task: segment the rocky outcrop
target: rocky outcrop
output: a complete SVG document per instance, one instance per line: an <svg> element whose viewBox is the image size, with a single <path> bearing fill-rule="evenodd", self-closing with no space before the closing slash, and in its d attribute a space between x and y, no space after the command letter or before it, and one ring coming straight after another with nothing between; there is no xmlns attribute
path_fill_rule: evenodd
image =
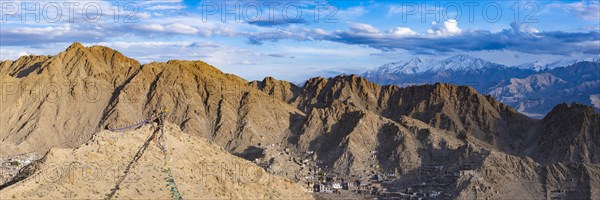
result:
<svg viewBox="0 0 600 200"><path fill-rule="evenodd" d="M300 92L300 88L293 84L286 81L277 80L272 77L267 77L260 81L253 81L248 84L266 93L275 98L288 103L294 102L298 96Z"/></svg>
<svg viewBox="0 0 600 200"><path fill-rule="evenodd" d="M533 158L542 163L546 164L550 164L558 162L591 163L600 164L600 114L596 112L592 107L585 105L574 103L571 105L564 103L558 105L544 118L540 129L538 133L538 137L530 150Z"/></svg>
<svg viewBox="0 0 600 200"><path fill-rule="evenodd" d="M302 134L298 140L297 144L299 152L315 151L316 159L323 162L323 166L329 166L336 172L344 174L368 174L375 164L391 170L403 170L407 171L416 168L421 162L417 151L418 147L413 137L412 132L400 124L369 111L358 109L353 106L335 102L331 107L312 109L302 128ZM383 154L374 154L375 151L386 152Z"/></svg>
<svg viewBox="0 0 600 200"><path fill-rule="evenodd" d="M596 199L600 197L597 192L600 187L597 182L600 181L600 173L599 166L595 164L585 163L557 163L549 165L540 165L531 159L508 155L500 152L496 152L492 151L479 166L472 170L467 171L457 179L456 185L462 187L457 194L456 198L461 199L470 199L474 198L481 199L519 199L523 198L528 199L536 198L553 199Z"/></svg>

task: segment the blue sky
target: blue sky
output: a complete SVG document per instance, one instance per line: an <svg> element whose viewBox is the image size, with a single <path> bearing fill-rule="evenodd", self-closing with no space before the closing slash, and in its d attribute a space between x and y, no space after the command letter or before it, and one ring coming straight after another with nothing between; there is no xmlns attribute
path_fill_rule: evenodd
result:
<svg viewBox="0 0 600 200"><path fill-rule="evenodd" d="M86 45L102 45L111 47L144 63L174 59L203 60L229 73L237 74L249 80L260 79L267 76L298 82L314 76L329 76L341 73L360 73L386 63L418 56L447 57L459 54L465 54L508 65L514 65L543 60L596 57L600 54L600 3L596 1L359 1L348 0L328 1L207 1L188 1L172 0L150 1L87 1L4 1L0 2L0 60L14 59L27 54L55 54L63 50L72 42L80 42Z"/></svg>

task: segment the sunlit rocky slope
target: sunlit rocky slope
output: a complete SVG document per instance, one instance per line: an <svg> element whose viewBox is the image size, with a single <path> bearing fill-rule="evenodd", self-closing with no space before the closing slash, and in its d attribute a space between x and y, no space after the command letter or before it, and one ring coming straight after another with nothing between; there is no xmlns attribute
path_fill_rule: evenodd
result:
<svg viewBox="0 0 600 200"><path fill-rule="evenodd" d="M34 151L42 153L53 147L78 147L89 141L97 133L135 123L145 119L158 109L170 108L166 120L183 131L186 137L204 138L218 145L231 153L256 162L272 172L274 168L286 170L281 175L303 184L306 167L298 166L290 161L295 157L307 156L321 168L331 173L356 177L369 177L377 171L384 171L397 177L385 183L388 191L401 191L418 186L423 191L438 191L451 198L550 198L554 196L577 198L600 198L597 192L600 188L598 157L600 153L600 116L592 107L578 104L559 104L543 119L533 119L470 87L442 83L405 87L379 85L354 75L309 79L302 87L269 77L261 81L248 81L234 75L224 73L204 62L175 60L164 63L156 62L142 65L109 48L97 46L85 47L77 43L55 56L26 56L14 61L0 62L2 86L7 89L0 113L1 156ZM187 149L192 157L202 158L203 154ZM280 156L284 150L291 152L291 157L285 159Z"/></svg>

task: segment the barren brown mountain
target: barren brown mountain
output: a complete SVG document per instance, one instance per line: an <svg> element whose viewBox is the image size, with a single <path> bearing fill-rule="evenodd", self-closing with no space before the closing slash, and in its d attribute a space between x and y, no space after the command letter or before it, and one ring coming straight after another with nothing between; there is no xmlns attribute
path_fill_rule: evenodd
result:
<svg viewBox="0 0 600 200"><path fill-rule="evenodd" d="M473 88L442 83L409 87L381 86L354 75L309 79L302 87L269 77L261 81L247 81L234 75L224 73L204 62L171 60L165 63L142 64L106 47L86 47L74 44L56 56L25 56L16 61L0 62L3 96L0 133L3 156L32 151L43 153L51 147L78 147L100 131L134 124L151 116L157 110L169 108L167 121L193 137L206 138L234 154L256 162L271 172L304 184L312 166L301 162L307 157L322 171L358 180L382 173L392 178L384 182L383 187L388 192L442 194L448 198L600 198L600 169L598 156L600 152L600 116L593 108L577 104L560 104L542 120L531 119L488 96L477 93ZM48 87L56 82L58 87Z"/></svg>

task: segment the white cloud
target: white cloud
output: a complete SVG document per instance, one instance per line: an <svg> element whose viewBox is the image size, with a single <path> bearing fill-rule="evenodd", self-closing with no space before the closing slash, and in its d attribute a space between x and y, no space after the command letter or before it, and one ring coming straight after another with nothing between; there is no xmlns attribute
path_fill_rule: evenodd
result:
<svg viewBox="0 0 600 200"><path fill-rule="evenodd" d="M149 10L176 10L185 9L186 7L182 5L153 5L155 6L151 6L145 9Z"/></svg>
<svg viewBox="0 0 600 200"><path fill-rule="evenodd" d="M140 12L137 14L137 18L138 17L141 19L146 19L150 18L150 14L146 12Z"/></svg>
<svg viewBox="0 0 600 200"><path fill-rule="evenodd" d="M364 15L369 12L368 11L365 7L359 6L355 6L357 7L351 7L347 9L339 11L336 16L338 16L343 19L349 19L359 17Z"/></svg>
<svg viewBox="0 0 600 200"><path fill-rule="evenodd" d="M524 33L533 34L541 32L537 29L531 26L525 25L527 24L519 23L511 23L511 29L519 33Z"/></svg>
<svg viewBox="0 0 600 200"><path fill-rule="evenodd" d="M404 7L400 6L393 5L389 7L388 12L388 16L393 15L399 14L403 12L403 8Z"/></svg>
<svg viewBox="0 0 600 200"><path fill-rule="evenodd" d="M117 49L127 49L133 47L151 48L162 47L170 46L171 47L183 47L195 45L196 46L200 46L196 44L198 42L184 41L163 42L159 41L146 41L130 42L126 42L121 41L117 42L104 42L85 44L88 45L98 45L105 46ZM203 46L207 46L209 45L205 45Z"/></svg>
<svg viewBox="0 0 600 200"><path fill-rule="evenodd" d="M332 47L319 46L321 47L312 47L308 46L294 47L290 46L282 48L282 51L292 55L318 55L325 56L323 55L332 56L337 56L358 57L366 55L373 53L373 49L366 49L359 47L355 47L337 44L331 43L328 42L328 46ZM337 48L341 46L346 47L342 49ZM352 49L352 51L348 51L348 49Z"/></svg>
<svg viewBox="0 0 600 200"><path fill-rule="evenodd" d="M373 26L364 24L355 24L349 27L349 30L337 30L332 32L329 36L323 37L323 39L347 44L364 45L374 48L383 50L404 49L416 54L437 54L458 51L506 50L539 54L545 54L566 55L575 53L590 54L598 54L600 46L600 40L597 39L600 33L596 32L580 32L574 33L558 31L550 32L541 32L534 28L517 23L513 23L509 29L504 29L499 32L493 32L486 30L468 29L464 31L458 27L456 21L451 19L442 24L432 23L433 27L423 34L419 34L407 28L397 28L383 33L379 32Z"/></svg>
<svg viewBox="0 0 600 200"><path fill-rule="evenodd" d="M376 28L369 24L359 23L355 23L350 22L348 25L350 29L350 30L355 31L359 33L377 33L381 32Z"/></svg>
<svg viewBox="0 0 600 200"><path fill-rule="evenodd" d="M165 30L164 26L163 26L159 24L146 24L138 26L139 29L149 31L161 32Z"/></svg>
<svg viewBox="0 0 600 200"><path fill-rule="evenodd" d="M600 31L600 26L585 26L581 28L582 30L591 31Z"/></svg>
<svg viewBox="0 0 600 200"><path fill-rule="evenodd" d="M462 33L462 31L458 26L458 25L457 21L453 19L450 19L446 21L440 26L436 21L432 22L432 28L428 30L427 31L428 34L435 36L439 36L443 37L452 36L458 35Z"/></svg>
<svg viewBox="0 0 600 200"><path fill-rule="evenodd" d="M313 30L312 31L313 34L323 36L328 35L328 34L325 30L318 28Z"/></svg>
<svg viewBox="0 0 600 200"><path fill-rule="evenodd" d="M143 63L147 63L155 61L159 61L160 62L174 59L187 60L208 60L213 61L209 58L226 48L220 44L211 42L189 41L131 41L133 42L125 41L119 41L115 42L84 43L86 45L97 45L106 46L117 50L121 52L125 55L133 58Z"/></svg>
<svg viewBox="0 0 600 200"><path fill-rule="evenodd" d="M28 55L29 54L25 51L13 50L8 49L4 49L0 48L0 61L9 60L15 60L22 56Z"/></svg>
<svg viewBox="0 0 600 200"><path fill-rule="evenodd" d="M54 27L53 26L43 27L21 27L10 29L9 28L8 32L17 34L38 35L53 36L62 35L71 31L71 25L69 24L63 24L62 26L58 26Z"/></svg>
<svg viewBox="0 0 600 200"><path fill-rule="evenodd" d="M201 32L199 28L181 23L173 23L164 25L160 24L152 23L154 24L146 24L137 26L138 29L153 32L171 33L182 34L193 35L200 34L205 36L210 35L210 32Z"/></svg>
<svg viewBox="0 0 600 200"><path fill-rule="evenodd" d="M174 33L187 34L194 34L198 33L199 30L197 28L184 24L178 23L174 23L165 26L165 29L170 31Z"/></svg>
<svg viewBox="0 0 600 200"><path fill-rule="evenodd" d="M573 14L577 17L581 19L593 21L597 21L596 22L600 20L600 4L597 0L591 1L584 1L582 0L582 1L570 3L560 3L550 4L549 7L554 8L559 8L561 9L565 12Z"/></svg>
<svg viewBox="0 0 600 200"><path fill-rule="evenodd" d="M412 36L416 36L419 34L409 28L403 27L397 27L389 31L389 33L395 36L400 37Z"/></svg>
<svg viewBox="0 0 600 200"><path fill-rule="evenodd" d="M590 96L590 100L593 106L596 108L600 109L600 94L595 94Z"/></svg>

